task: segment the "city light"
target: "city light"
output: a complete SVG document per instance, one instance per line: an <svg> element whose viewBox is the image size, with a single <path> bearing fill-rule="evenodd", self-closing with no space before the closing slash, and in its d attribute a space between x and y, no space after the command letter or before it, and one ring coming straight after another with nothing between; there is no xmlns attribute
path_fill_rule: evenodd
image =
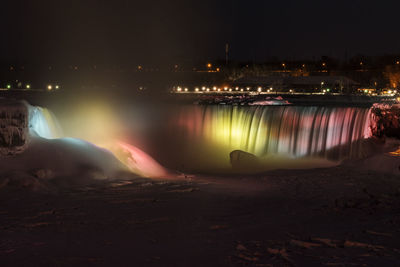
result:
<svg viewBox="0 0 400 267"><path fill-rule="evenodd" d="M9 84L5 87L7 87L7 89L11 89L11 85Z"/></svg>
<svg viewBox="0 0 400 267"><path fill-rule="evenodd" d="M207 66L207 68L212 68L212 64L210 63L208 63Z"/></svg>
<svg viewBox="0 0 400 267"><path fill-rule="evenodd" d="M26 89L30 89L31 87L28 83L26 86Z"/></svg>

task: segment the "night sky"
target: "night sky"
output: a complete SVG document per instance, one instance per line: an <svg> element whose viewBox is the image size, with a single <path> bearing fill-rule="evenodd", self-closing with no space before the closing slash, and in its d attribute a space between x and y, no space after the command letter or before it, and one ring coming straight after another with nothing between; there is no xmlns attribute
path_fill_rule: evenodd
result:
<svg viewBox="0 0 400 267"><path fill-rule="evenodd" d="M1 2L0 26L2 38L0 44L0 60L10 60L59 63L63 62L157 64L169 64L220 59L224 59L225 43L229 42L231 49L231 59L262 61L275 56L287 59L310 59L324 55L343 58L346 52L349 56L357 54L380 55L387 53L400 53L399 15L400 1L355 0L305 1L295 0L277 1L255 0L208 0L198 1L176 0L162 1L92 0L68 1L46 0L7 0Z"/></svg>

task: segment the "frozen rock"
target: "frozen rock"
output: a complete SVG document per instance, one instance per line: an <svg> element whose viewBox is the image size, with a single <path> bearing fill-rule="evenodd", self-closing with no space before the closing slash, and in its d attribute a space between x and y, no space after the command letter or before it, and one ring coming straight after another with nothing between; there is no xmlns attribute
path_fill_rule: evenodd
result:
<svg viewBox="0 0 400 267"><path fill-rule="evenodd" d="M28 110L27 106L24 102L20 101L13 100L0 98L0 155L14 155L20 153L25 150L27 145L28 139Z"/></svg>
<svg viewBox="0 0 400 267"><path fill-rule="evenodd" d="M239 150L235 150L230 153L230 162L233 168L240 168L240 169L244 168L248 168L255 167L259 165L259 161L258 157L250 153L243 151Z"/></svg>

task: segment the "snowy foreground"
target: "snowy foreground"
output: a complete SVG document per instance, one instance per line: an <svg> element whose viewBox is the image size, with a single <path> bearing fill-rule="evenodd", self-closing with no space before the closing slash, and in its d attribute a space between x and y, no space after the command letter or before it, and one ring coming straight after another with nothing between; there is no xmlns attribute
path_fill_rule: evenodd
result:
<svg viewBox="0 0 400 267"><path fill-rule="evenodd" d="M3 266L398 266L400 262L400 213L400 182L397 175L385 174L369 171L359 171L352 167L336 167L324 169L276 171L256 176L224 177L198 177L194 180L167 181L141 178L63 190L55 192L34 192L19 188L4 187L0 195L0 236L0 261Z"/></svg>

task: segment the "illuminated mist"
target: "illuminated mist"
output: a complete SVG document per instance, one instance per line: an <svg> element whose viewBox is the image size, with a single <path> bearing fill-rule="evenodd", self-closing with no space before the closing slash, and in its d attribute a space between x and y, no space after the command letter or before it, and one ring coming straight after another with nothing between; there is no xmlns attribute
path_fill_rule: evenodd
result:
<svg viewBox="0 0 400 267"><path fill-rule="evenodd" d="M370 137L370 112L369 108L343 107L290 106L224 106L220 105L204 106L193 105L169 108L149 105L136 105L114 106L104 101L94 99L71 105L66 110L57 109L57 115L64 131L63 135L53 114L44 108L36 108L31 117L31 127L40 137L49 138L69 137L85 140L108 150L133 172L145 177L175 177L163 165L180 172L236 172L231 167L229 154L236 149L251 153L262 159L262 171L280 168L311 168L337 165L341 160L359 155L362 148L362 141ZM149 154L155 156L162 164L152 158Z"/></svg>

